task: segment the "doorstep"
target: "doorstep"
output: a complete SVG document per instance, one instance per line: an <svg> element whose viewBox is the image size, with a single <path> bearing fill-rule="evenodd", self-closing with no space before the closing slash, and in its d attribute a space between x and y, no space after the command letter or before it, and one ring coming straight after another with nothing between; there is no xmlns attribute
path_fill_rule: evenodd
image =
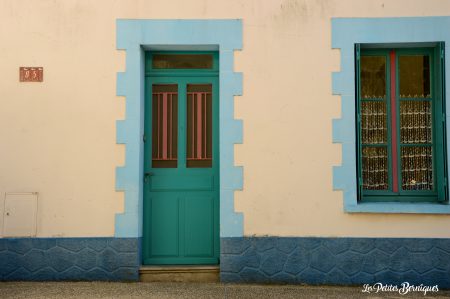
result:
<svg viewBox="0 0 450 299"><path fill-rule="evenodd" d="M156 266L142 266L139 270L140 281L145 282L219 282L219 278L220 272L219 265L172 265L168 266L164 265L160 265Z"/></svg>

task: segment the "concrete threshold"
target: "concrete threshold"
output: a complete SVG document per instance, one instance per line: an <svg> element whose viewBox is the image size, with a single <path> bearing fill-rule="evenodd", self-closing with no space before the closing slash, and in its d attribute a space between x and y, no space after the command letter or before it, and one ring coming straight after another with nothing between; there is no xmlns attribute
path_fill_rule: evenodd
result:
<svg viewBox="0 0 450 299"><path fill-rule="evenodd" d="M142 266L139 271L140 281L145 282L219 282L219 276L220 274L219 265L167 265L162 266L158 265L159 266Z"/></svg>

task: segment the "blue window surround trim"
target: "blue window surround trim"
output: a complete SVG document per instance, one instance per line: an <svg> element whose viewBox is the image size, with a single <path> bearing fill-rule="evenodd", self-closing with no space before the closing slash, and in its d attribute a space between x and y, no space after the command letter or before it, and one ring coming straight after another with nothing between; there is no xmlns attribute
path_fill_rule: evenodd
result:
<svg viewBox="0 0 450 299"><path fill-rule="evenodd" d="M446 214L450 213L450 205L434 203L363 203L357 202L355 115L355 82L354 49L355 43L371 43L376 44L399 43L415 43L445 41L445 54L449 58L450 36L450 17L409 17L405 18L332 18L332 48L341 50L341 71L332 73L332 89L334 95L341 95L342 118L333 120L333 143L342 143L342 165L333 167L333 190L342 190L344 195L344 212L391 213L417 213ZM446 109L446 120L449 124L450 112L450 106L447 102ZM450 68L450 59L446 59L445 66L446 74ZM450 77L446 75L445 85L450 88ZM450 89L446 88L445 98L450 100ZM447 130L447 148L449 148L448 142L450 138L450 130ZM450 151L447 151L447 160L450 161Z"/></svg>
<svg viewBox="0 0 450 299"><path fill-rule="evenodd" d="M242 120L234 120L234 96L242 95L242 74L233 72L234 50L242 49L242 21L237 19L231 20L134 20L120 19L116 21L117 43L117 50L126 50L126 71L117 73L117 88L116 95L126 97L126 120L118 120L116 125L117 135L117 144L126 144L125 162L124 166L116 168L116 191L124 191L125 201L123 214L116 214L115 223L115 237L142 237L143 199L143 144L142 140L144 124L144 50L219 50L220 110L220 133L220 237L238 237L243 235L243 214L234 212L234 190L242 190L243 180L243 168L234 166L234 144L242 142Z"/></svg>

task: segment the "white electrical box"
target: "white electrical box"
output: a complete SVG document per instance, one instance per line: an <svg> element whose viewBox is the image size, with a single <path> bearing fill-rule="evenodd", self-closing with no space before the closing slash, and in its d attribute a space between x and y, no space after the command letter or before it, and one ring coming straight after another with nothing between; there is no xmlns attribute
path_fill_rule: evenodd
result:
<svg viewBox="0 0 450 299"><path fill-rule="evenodd" d="M32 237L37 235L37 219L38 197L38 192L31 192L27 193L5 193L3 216L3 237Z"/></svg>

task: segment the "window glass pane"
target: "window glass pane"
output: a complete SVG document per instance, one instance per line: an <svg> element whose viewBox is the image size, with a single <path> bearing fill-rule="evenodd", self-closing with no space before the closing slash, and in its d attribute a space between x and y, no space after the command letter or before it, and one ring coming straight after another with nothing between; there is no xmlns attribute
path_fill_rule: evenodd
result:
<svg viewBox="0 0 450 299"><path fill-rule="evenodd" d="M157 168L177 168L177 148L178 144L177 131L178 123L177 119L178 111L178 88L176 84L169 85L153 85L152 96L152 167Z"/></svg>
<svg viewBox="0 0 450 299"><path fill-rule="evenodd" d="M361 85L361 99L385 98L386 94L386 56L362 56L360 63L361 75L360 79Z"/></svg>
<svg viewBox="0 0 450 299"><path fill-rule="evenodd" d="M401 143L412 143L416 144L425 143L432 144L432 116L431 101L400 101L400 129Z"/></svg>
<svg viewBox="0 0 450 299"><path fill-rule="evenodd" d="M187 89L187 167L212 167L212 84L188 84Z"/></svg>
<svg viewBox="0 0 450 299"><path fill-rule="evenodd" d="M431 97L430 90L430 61L429 56L425 55L417 55L413 56L399 56L399 69L400 91L400 98L427 98Z"/></svg>
<svg viewBox="0 0 450 299"><path fill-rule="evenodd" d="M155 54L153 56L152 67L155 69L212 69L213 65L213 56L210 54Z"/></svg>
<svg viewBox="0 0 450 299"><path fill-rule="evenodd" d="M387 146L376 147L372 147L366 146L362 150L362 161L363 183L363 190L388 190L388 167Z"/></svg>
<svg viewBox="0 0 450 299"><path fill-rule="evenodd" d="M383 101L363 101L361 104L361 136L363 144L383 144L387 143L387 126L386 103Z"/></svg>
<svg viewBox="0 0 450 299"><path fill-rule="evenodd" d="M402 184L402 190L433 190L433 167L432 146L403 146L401 150Z"/></svg>

